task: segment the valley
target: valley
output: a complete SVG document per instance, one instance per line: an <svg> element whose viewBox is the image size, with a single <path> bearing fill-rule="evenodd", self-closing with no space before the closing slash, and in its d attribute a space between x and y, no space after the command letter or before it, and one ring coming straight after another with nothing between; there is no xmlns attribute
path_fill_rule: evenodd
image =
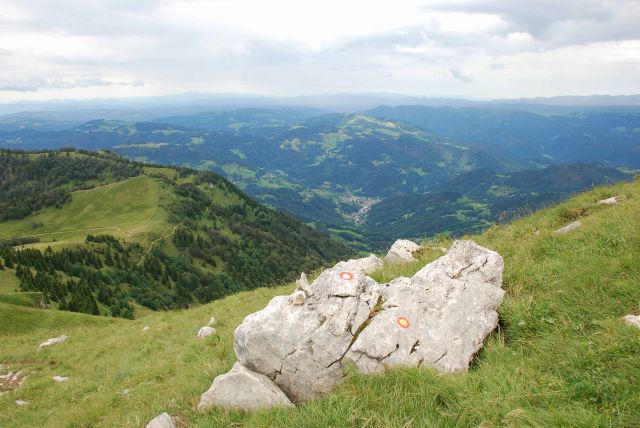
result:
<svg viewBox="0 0 640 428"><path fill-rule="evenodd" d="M213 171L224 176L245 192L265 204L288 213L360 252L387 247L397 237L383 225L395 224L405 237L416 239L442 234L458 235L475 231L553 203L596 185L631 179L640 166L636 131L640 128L640 114L634 111L588 111L549 115L508 108L471 107L381 106L361 113L327 113L318 109L290 107L236 109L197 113L192 115L159 117L149 122L94 120L78 126L52 130L0 127L0 146L17 149L55 149L70 146L86 150L106 149L140 162L165 164ZM487 187L478 194L476 179ZM557 183L565 183L560 189L553 186Z"/></svg>

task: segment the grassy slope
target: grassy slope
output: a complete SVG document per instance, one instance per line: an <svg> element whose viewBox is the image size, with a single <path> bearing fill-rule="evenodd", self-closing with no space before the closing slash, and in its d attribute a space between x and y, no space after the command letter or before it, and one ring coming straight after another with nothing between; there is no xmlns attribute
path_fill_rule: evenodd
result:
<svg viewBox="0 0 640 428"><path fill-rule="evenodd" d="M142 237L144 232L155 231L159 228L163 230L163 214L158 210L158 206L162 191L161 184L146 175L123 181L98 187L93 189L73 192L71 202L64 205L62 209L48 208L24 219L0 223L0 239L21 236L37 235L42 242L50 242L54 239L59 242L82 242L87 234L107 233L125 238ZM41 222L43 226L34 229L31 224Z"/></svg>
<svg viewBox="0 0 640 428"><path fill-rule="evenodd" d="M156 313L137 321L114 320L24 308L0 304L0 362L30 374L20 391L0 398L0 426L142 426L146 420L165 410L193 426L327 426L412 427L436 426L636 426L640 416L640 331L623 324L618 318L630 312L638 313L640 298L640 182L597 189L507 226L494 228L472 239L500 252L505 258L505 300L500 312L500 329L491 335L468 374L438 375L428 370L392 370L381 376L352 376L334 393L291 410L274 410L252 414L223 410L201 415L193 410L200 394L208 388L213 377L228 370L233 363L232 332L245 315L263 307L272 296L289 292L293 286L254 290L187 311ZM571 221L578 208L589 209L581 228L567 235L554 235L552 231ZM196 340L195 333L213 312L220 321L219 336ZM435 255L427 254L424 262L375 274L380 281L401 274L410 275ZM67 342L36 355L37 345L44 339L65 333L71 336ZM615 207L597 206L595 201L614 195L627 195L627 200ZM72 377L67 384L53 383L49 377L58 374ZM31 402L27 407L16 407L12 401L19 398ZM127 398L120 393L126 388L131 390ZM151 326L147 333L140 332L144 325Z"/></svg>

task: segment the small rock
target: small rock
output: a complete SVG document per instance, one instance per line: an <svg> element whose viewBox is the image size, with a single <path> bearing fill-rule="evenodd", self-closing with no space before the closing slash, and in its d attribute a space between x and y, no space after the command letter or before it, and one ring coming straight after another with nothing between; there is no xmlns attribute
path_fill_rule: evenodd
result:
<svg viewBox="0 0 640 428"><path fill-rule="evenodd" d="M216 322L216 320L214 316L212 315L207 325L211 327L215 326Z"/></svg>
<svg viewBox="0 0 640 428"><path fill-rule="evenodd" d="M15 400L15 404L18 406L24 406L28 404L28 402L23 400Z"/></svg>
<svg viewBox="0 0 640 428"><path fill-rule="evenodd" d="M423 247L409 240L400 239L395 241L388 252L384 259L388 263L405 263L417 260L413 257L413 253L422 249Z"/></svg>
<svg viewBox="0 0 640 428"><path fill-rule="evenodd" d="M9 372L3 375L0 375L0 389L5 390L13 391L20 387L26 377L22 370L17 372Z"/></svg>
<svg viewBox="0 0 640 428"><path fill-rule="evenodd" d="M165 412L162 413L148 423L145 428L177 428L176 424L175 419Z"/></svg>
<svg viewBox="0 0 640 428"><path fill-rule="evenodd" d="M197 408L202 411L214 407L233 408L245 410L255 410L273 407L292 407L293 405L285 393L267 377L249 370L237 361L231 371L215 378L209 390L203 394Z"/></svg>
<svg viewBox="0 0 640 428"><path fill-rule="evenodd" d="M297 289L297 290L304 292L307 297L312 295L313 293L305 273L303 272L302 272L300 277L301 278L296 281Z"/></svg>
<svg viewBox="0 0 640 428"><path fill-rule="evenodd" d="M565 234L578 228L582 226L582 223L579 221L575 221L566 226L563 227L555 231L556 234Z"/></svg>
<svg viewBox="0 0 640 428"><path fill-rule="evenodd" d="M55 338L51 338L40 344L38 348L38 352L39 352L46 347L51 346L55 344L65 342L68 338L68 336L64 335Z"/></svg>
<svg viewBox="0 0 640 428"><path fill-rule="evenodd" d="M610 198L604 199L599 201L598 204L607 205L617 205L618 202L615 196Z"/></svg>
<svg viewBox="0 0 640 428"><path fill-rule="evenodd" d="M69 380L69 377L63 376L53 376L52 379L53 380L56 382L65 382Z"/></svg>
<svg viewBox="0 0 640 428"><path fill-rule="evenodd" d="M208 326L204 326L200 328L197 334L198 339L199 338L202 338L213 335L215 333L215 329L212 327Z"/></svg>
<svg viewBox="0 0 640 428"><path fill-rule="evenodd" d="M630 314L623 317L623 321L629 325L639 328L640 328L640 316L636 315L632 315Z"/></svg>
<svg viewBox="0 0 640 428"><path fill-rule="evenodd" d="M128 397L130 393L130 389L124 389L121 393L123 396Z"/></svg>
<svg viewBox="0 0 640 428"><path fill-rule="evenodd" d="M149 330L150 328L149 326L145 326L142 330L142 332L145 332Z"/></svg>
<svg viewBox="0 0 640 428"><path fill-rule="evenodd" d="M305 301L306 295L303 291L299 290L295 290L291 295L290 294L289 301L292 305L297 306L303 305Z"/></svg>

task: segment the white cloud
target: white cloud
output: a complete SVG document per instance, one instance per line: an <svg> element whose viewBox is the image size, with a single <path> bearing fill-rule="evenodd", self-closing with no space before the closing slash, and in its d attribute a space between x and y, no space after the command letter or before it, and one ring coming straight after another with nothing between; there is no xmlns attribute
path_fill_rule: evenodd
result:
<svg viewBox="0 0 640 428"><path fill-rule="evenodd" d="M321 2L284 0L137 0L0 0L0 101L22 98L127 96L199 91L270 93L286 95L335 92L398 92L425 95L488 97L640 92L639 71L640 10L634 0L599 1L591 0L451 1L325 0ZM129 83L145 81L138 87Z"/></svg>

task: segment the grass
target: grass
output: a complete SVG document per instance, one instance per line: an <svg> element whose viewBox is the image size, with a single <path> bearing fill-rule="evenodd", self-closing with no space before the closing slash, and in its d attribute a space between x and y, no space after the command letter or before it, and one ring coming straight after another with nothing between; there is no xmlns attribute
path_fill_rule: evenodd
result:
<svg viewBox="0 0 640 428"><path fill-rule="evenodd" d="M0 223L0 239L25 236L37 236L42 242L83 241L87 234L107 233L135 240L136 236L141 237L145 233L164 229L163 213L158 209L162 188L156 181L146 176L141 176L135 178L86 190L73 192L71 201L59 209L51 207L24 219ZM43 225L34 229L32 225Z"/></svg>
<svg viewBox="0 0 640 428"><path fill-rule="evenodd" d="M195 412L194 407L215 376L227 371L234 361L233 330L247 314L262 308L273 296L290 292L292 285L241 293L210 304L179 312L152 313L136 321L116 320L0 304L0 363L28 372L28 379L18 391L0 398L0 426L140 426L163 410L175 415L184 423L194 427L246 426L251 427L441 427L638 426L640 407L640 331L619 321L627 313L640 313L640 182L596 189L506 226L494 227L472 239L501 253L505 259L505 299L500 311L500 326L487 340L468 373L444 376L427 369L390 370L383 375L361 376L351 372L345 382L331 394L289 410L270 410L251 414L237 411ZM411 274L439 255L438 251L426 251L421 262L386 268L374 276L380 281ZM213 313L220 322L217 336L199 340L194 335ZM68 341L36 355L35 350L41 341L62 334L71 336ZM579 213L582 227L564 236L552 233ZM613 207L597 205L598 200L615 195L627 195L624 201ZM55 374L70 376L70 382L58 385L49 379ZM24 408L13 405L16 398L30 401Z"/></svg>
<svg viewBox="0 0 640 428"><path fill-rule="evenodd" d="M35 308L40 307L40 303L42 296L42 292L12 292L10 293L0 293L0 302L15 305Z"/></svg>

